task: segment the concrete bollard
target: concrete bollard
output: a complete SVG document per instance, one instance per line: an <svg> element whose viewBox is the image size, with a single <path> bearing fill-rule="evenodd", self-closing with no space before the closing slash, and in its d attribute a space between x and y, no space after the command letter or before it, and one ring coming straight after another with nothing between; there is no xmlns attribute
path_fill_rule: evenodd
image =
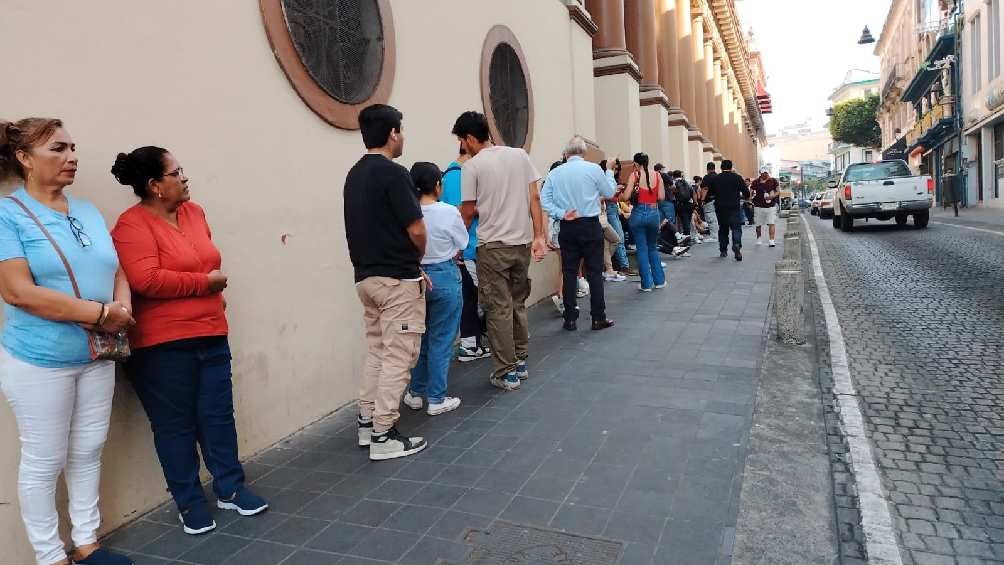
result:
<svg viewBox="0 0 1004 565"><path fill-rule="evenodd" d="M793 261L800 266L801 263L801 242L799 234L786 233L783 242L783 259Z"/></svg>
<svg viewBox="0 0 1004 565"><path fill-rule="evenodd" d="M800 345L805 343L803 324L804 285L799 262L792 260L780 260L775 265L774 314L778 338L783 343L793 345Z"/></svg>

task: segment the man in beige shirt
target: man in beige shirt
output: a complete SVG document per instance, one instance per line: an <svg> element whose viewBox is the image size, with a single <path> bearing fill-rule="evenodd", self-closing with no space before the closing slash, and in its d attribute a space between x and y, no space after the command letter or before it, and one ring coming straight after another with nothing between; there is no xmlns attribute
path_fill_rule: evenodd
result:
<svg viewBox="0 0 1004 565"><path fill-rule="evenodd" d="M458 118L452 131L471 158L462 167L461 194L461 212L468 226L476 215L479 219L477 257L479 288L479 302L486 313L488 337L491 343L493 363L492 384L505 390L516 390L528 376L527 363L529 337L525 302L530 294L529 265L531 255L540 262L546 253L545 226L540 203L538 183L541 177L523 149L496 145L492 142L486 116L470 110Z"/></svg>

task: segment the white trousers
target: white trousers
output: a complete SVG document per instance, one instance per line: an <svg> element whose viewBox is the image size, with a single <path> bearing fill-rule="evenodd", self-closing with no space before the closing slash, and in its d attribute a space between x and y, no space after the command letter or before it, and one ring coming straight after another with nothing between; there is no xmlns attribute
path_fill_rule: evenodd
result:
<svg viewBox="0 0 1004 565"><path fill-rule="evenodd" d="M69 515L72 525L71 537L75 547L96 543L100 518L98 510L101 455L108 431L115 380L115 367L112 361L99 361L73 368L47 368L35 366L16 359L0 346L0 387L12 408L18 425L21 447L18 487L19 501L28 539L32 545L39 565L50 565L66 558L66 553L59 535L55 495L58 475L64 472L69 498Z"/></svg>

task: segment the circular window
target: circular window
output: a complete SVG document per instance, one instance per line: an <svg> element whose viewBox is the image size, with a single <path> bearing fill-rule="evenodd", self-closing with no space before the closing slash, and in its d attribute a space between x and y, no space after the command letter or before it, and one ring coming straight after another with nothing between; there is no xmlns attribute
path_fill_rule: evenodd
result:
<svg viewBox="0 0 1004 565"><path fill-rule="evenodd" d="M501 25L493 27L486 38L482 54L481 80L483 104L493 138L499 143L514 147L521 147L529 151L532 139L533 115L533 100L525 58L518 41L509 28Z"/></svg>
<svg viewBox="0 0 1004 565"><path fill-rule="evenodd" d="M276 58L290 82L299 95L314 112L331 124L344 129L358 129L358 111L371 104L386 102L389 97L394 69L394 41L392 17L388 0L259 0L266 30Z"/></svg>

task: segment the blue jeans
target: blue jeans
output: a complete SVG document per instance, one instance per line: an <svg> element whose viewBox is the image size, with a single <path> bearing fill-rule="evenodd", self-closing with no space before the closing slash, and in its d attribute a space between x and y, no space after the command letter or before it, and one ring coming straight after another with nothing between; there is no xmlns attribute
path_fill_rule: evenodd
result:
<svg viewBox="0 0 1004 565"><path fill-rule="evenodd" d="M446 396L448 370L453 357L455 340L458 334L463 303L460 270L453 261L449 261L421 266L433 283L426 295L426 332L423 337L419 357L416 365L411 372L410 392L413 396L426 397L429 403L441 403Z"/></svg>
<svg viewBox="0 0 1004 565"><path fill-rule="evenodd" d="M675 202L670 200L658 201L658 207L660 214L662 220L667 220L673 227L674 231L680 231L675 228L677 228L676 211Z"/></svg>
<svg viewBox="0 0 1004 565"><path fill-rule="evenodd" d="M614 250L612 262L615 269L625 269L629 267L629 263L625 245L625 236L619 215L619 209L617 205L612 203L608 203L606 209L607 218L611 228L620 236L620 241Z"/></svg>
<svg viewBox="0 0 1004 565"><path fill-rule="evenodd" d="M231 353L226 335L179 340L133 350L127 367L132 383L151 422L156 450L169 489L179 509L184 511L197 504L207 504L199 476L200 462L196 447L197 443L207 468L213 476L213 489L218 498L228 498L244 487L245 475L239 460L234 414L231 374Z"/></svg>
<svg viewBox="0 0 1004 565"><path fill-rule="evenodd" d="M658 249L658 237L660 222L660 213L658 209L647 205L638 205L633 210L630 219L630 227L634 235L637 248L636 254L642 289L649 289L656 285L661 285L665 283L665 274L661 266L661 260Z"/></svg>

